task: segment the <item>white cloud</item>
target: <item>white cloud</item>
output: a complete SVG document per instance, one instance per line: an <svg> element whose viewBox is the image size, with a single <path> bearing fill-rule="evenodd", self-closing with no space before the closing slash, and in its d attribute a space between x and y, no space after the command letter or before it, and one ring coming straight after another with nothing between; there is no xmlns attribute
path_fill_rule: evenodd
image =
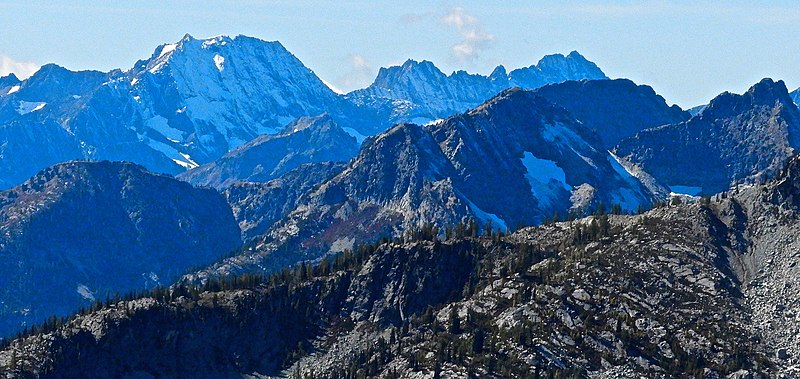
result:
<svg viewBox="0 0 800 379"><path fill-rule="evenodd" d="M0 76L6 76L13 73L20 79L26 79L35 73L40 67L39 65L29 62L18 62L9 57L4 55L0 55Z"/></svg>
<svg viewBox="0 0 800 379"><path fill-rule="evenodd" d="M446 25L453 27L461 36L462 40L451 47L451 54L457 61L462 62L473 61L480 57L483 52L490 47L495 37L491 34L487 32L477 18L470 14L462 7L454 7L445 15L441 18L441 22Z"/></svg>
<svg viewBox="0 0 800 379"><path fill-rule="evenodd" d="M372 66L365 57L359 54L351 54L348 58L348 63L350 66L350 70L343 76L337 79L338 87L346 90L347 91L366 87L370 84L374 78L374 74Z"/></svg>
<svg viewBox="0 0 800 379"><path fill-rule="evenodd" d="M352 65L355 69L360 71L369 70L370 66L366 59L366 58L361 55L357 54L352 54L350 58L351 60Z"/></svg>
<svg viewBox="0 0 800 379"><path fill-rule="evenodd" d="M442 22L448 25L454 26L458 29L461 30L468 27L473 27L478 24L478 20L473 16L467 13L465 9L461 7L453 7L449 13L442 17Z"/></svg>

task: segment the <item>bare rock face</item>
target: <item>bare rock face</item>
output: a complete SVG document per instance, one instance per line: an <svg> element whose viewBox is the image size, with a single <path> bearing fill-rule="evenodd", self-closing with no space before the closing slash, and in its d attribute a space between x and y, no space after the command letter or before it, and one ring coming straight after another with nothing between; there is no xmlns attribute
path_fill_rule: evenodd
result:
<svg viewBox="0 0 800 379"><path fill-rule="evenodd" d="M340 127L336 123L327 113L316 117L303 117L289 124L283 132L273 135L263 135L226 154L222 158L179 175L178 178L197 185L225 188L237 182L264 182L278 177L305 163L330 162L347 162L357 154L359 141Z"/></svg>
<svg viewBox="0 0 800 379"><path fill-rule="evenodd" d="M712 194L727 190L734 184L759 182L773 177L800 145L800 113L790 97L783 82L764 79L742 95L723 93L716 98L700 113L688 121L645 130L630 138L622 141L614 150L617 155L637 165L661 182L671 187L693 187L699 189L698 193Z"/></svg>
<svg viewBox="0 0 800 379"><path fill-rule="evenodd" d="M316 187L343 171L347 164L341 163L322 162L302 165L277 178L264 182L241 182L231 185L223 193L231 207L242 232L243 241L248 241L267 232L272 225L300 205Z"/></svg>
<svg viewBox="0 0 800 379"><path fill-rule="evenodd" d="M94 162L71 162L49 167L21 185L0 193L0 303L0 335L8 336L23 326L37 324L52 315L65 316L99 300L138 289L170 284L190 268L209 264L236 250L240 244L239 229L224 198L212 190L198 189L169 177L149 173L140 166L128 163Z"/></svg>
<svg viewBox="0 0 800 379"><path fill-rule="evenodd" d="M628 79L616 79L614 80L591 80L569 81L544 86L535 91L549 101L565 108L587 128L591 130L600 137L601 143L599 147L609 150L622 140L633 136L642 130L685 121L690 117L689 113L682 110L676 105L668 106L665 100L650 87L645 85L637 85Z"/></svg>

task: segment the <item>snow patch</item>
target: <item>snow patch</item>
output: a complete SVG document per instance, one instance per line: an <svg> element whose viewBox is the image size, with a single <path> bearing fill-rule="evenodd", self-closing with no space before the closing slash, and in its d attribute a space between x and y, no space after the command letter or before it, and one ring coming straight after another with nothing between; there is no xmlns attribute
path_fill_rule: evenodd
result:
<svg viewBox="0 0 800 379"><path fill-rule="evenodd" d="M631 178L638 181L634 172L633 172L623 165L621 159L610 151L608 151L609 157L609 162L614 170L623 178Z"/></svg>
<svg viewBox="0 0 800 379"><path fill-rule="evenodd" d="M177 44L167 44L164 45L155 61L157 63L152 67L148 71L152 73L156 73L164 67L167 63L167 59L172 52L177 48Z"/></svg>
<svg viewBox="0 0 800 379"><path fill-rule="evenodd" d="M182 133L180 130L173 128L168 125L168 120L162 116L159 115L147 120L145 124L148 127L158 132L166 138L171 141L178 141L182 140Z"/></svg>
<svg viewBox="0 0 800 379"><path fill-rule="evenodd" d="M133 78L130 83L130 86L134 86L137 82L138 84L139 79L137 78Z"/></svg>
<svg viewBox="0 0 800 379"><path fill-rule="evenodd" d="M573 188L567 184L564 171L553 161L538 158L529 152L525 152L522 161L527 170L527 177L542 182L547 183L551 181L556 181L561 183L564 189L569 191Z"/></svg>
<svg viewBox="0 0 800 379"><path fill-rule="evenodd" d="M160 53L159 54L158 58L161 58L167 54L175 50L177 46L177 44L165 44Z"/></svg>
<svg viewBox="0 0 800 379"><path fill-rule="evenodd" d="M464 198L468 205L472 213L484 224L490 222L494 226L492 227L497 227L504 231L508 231L507 225L503 219L494 214L486 212L481 209L473 203L468 199Z"/></svg>
<svg viewBox="0 0 800 379"><path fill-rule="evenodd" d="M16 86L13 86L8 90L7 95L10 95L20 90L21 87L18 85L14 85Z"/></svg>
<svg viewBox="0 0 800 379"><path fill-rule="evenodd" d="M23 115L43 109L48 103L42 102L36 102L20 101L18 106L16 110L20 115Z"/></svg>
<svg viewBox="0 0 800 379"><path fill-rule="evenodd" d="M335 93L341 95L345 95L346 93L331 83L324 79L320 78L320 79L323 83L324 84Z"/></svg>
<svg viewBox="0 0 800 379"><path fill-rule="evenodd" d="M679 185L669 185L670 190L671 192L670 196L677 196L681 195L696 196L700 195L702 192L702 187L685 186Z"/></svg>
<svg viewBox="0 0 800 379"><path fill-rule="evenodd" d="M151 139L147 139L147 144L152 148L162 153L167 157L177 164L187 169L191 169L200 165L193 161L189 155L179 151L174 147L162 142Z"/></svg>
<svg viewBox="0 0 800 379"><path fill-rule="evenodd" d="M525 152L521 160L527 171L525 176L531 186L532 193L539 203L544 206L554 205L554 201L565 191L571 191L572 187L566 182L565 172L553 161L538 158L529 152Z"/></svg>
<svg viewBox="0 0 800 379"><path fill-rule="evenodd" d="M419 125L425 125L434 121L433 119L425 117L415 117L410 120L411 123Z"/></svg>
<svg viewBox="0 0 800 379"><path fill-rule="evenodd" d="M367 136L364 135L360 133L354 129L349 127L346 127L342 128L346 133L356 138L358 144L360 145L365 140Z"/></svg>
<svg viewBox="0 0 800 379"><path fill-rule="evenodd" d="M607 159L613 170L628 184L629 188L621 188L611 194L613 202L620 204L623 210L630 211L636 210L640 205L644 205L641 200L640 196L630 188L638 188L642 184L634 172L623 164L624 161L610 151L608 151Z"/></svg>
<svg viewBox="0 0 800 379"><path fill-rule="evenodd" d="M83 97L79 95L72 95L71 97L76 100L80 99Z"/></svg>
<svg viewBox="0 0 800 379"><path fill-rule="evenodd" d="M223 71L224 67L225 58L218 54L215 54L213 58L214 63L216 67L220 72Z"/></svg>

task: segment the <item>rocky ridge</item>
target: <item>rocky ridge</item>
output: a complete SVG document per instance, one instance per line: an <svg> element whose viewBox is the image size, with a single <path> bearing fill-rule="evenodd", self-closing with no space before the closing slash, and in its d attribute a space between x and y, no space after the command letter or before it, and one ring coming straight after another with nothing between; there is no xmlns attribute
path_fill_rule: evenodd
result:
<svg viewBox="0 0 800 379"><path fill-rule="evenodd" d="M368 246L312 264L303 264L264 280L246 276L197 288L180 286L106 306L10 344L0 354L0 364L15 375L74 377L90 374L130 377L144 374L171 378L202 373L211 377L421 377L432 373L441 377L527 377L537 375L614 378L691 376L745 378L792 376L796 364L794 338L796 304L790 300L797 276L788 276L795 236L779 231L799 223L795 208L787 207L786 195L797 196L795 169L771 184L728 193L702 203L663 206L637 216L599 215L524 229L509 235L496 234L474 237L477 226L463 224L447 229L441 241L435 229L419 229L398 240Z"/></svg>
<svg viewBox="0 0 800 379"><path fill-rule="evenodd" d="M614 149L615 154L639 167L667 186L692 189L693 194L713 194L728 190L732 185L762 182L773 177L795 152L800 143L800 112L790 97L783 82L764 79L740 95L725 92L717 97L701 112L687 121L644 130L631 137L620 142Z"/></svg>
<svg viewBox="0 0 800 379"><path fill-rule="evenodd" d="M51 316L64 316L119 293L171 283L192 268L203 267L237 250L240 245L239 229L224 198L213 190L196 188L166 176L151 174L140 166L128 163L98 162L68 162L50 167L17 187L0 193L0 336L7 337L21 329L41 322Z"/></svg>

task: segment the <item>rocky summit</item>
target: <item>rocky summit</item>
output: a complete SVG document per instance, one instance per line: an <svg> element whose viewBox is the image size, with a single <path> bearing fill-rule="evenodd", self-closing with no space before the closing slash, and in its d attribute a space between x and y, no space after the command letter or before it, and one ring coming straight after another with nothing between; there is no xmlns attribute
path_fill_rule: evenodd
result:
<svg viewBox="0 0 800 379"><path fill-rule="evenodd" d="M533 89L552 83L584 79L607 79L606 75L594 64L574 50L569 55L554 54L543 57L537 64L507 72L504 66L499 66L488 76L468 73L462 70L447 75L440 70L430 61L407 60L403 65L380 69L376 78L370 86L347 94L347 98L357 104L375 109L390 124L405 122L425 123L460 113L477 106L501 91L513 87Z"/></svg>

